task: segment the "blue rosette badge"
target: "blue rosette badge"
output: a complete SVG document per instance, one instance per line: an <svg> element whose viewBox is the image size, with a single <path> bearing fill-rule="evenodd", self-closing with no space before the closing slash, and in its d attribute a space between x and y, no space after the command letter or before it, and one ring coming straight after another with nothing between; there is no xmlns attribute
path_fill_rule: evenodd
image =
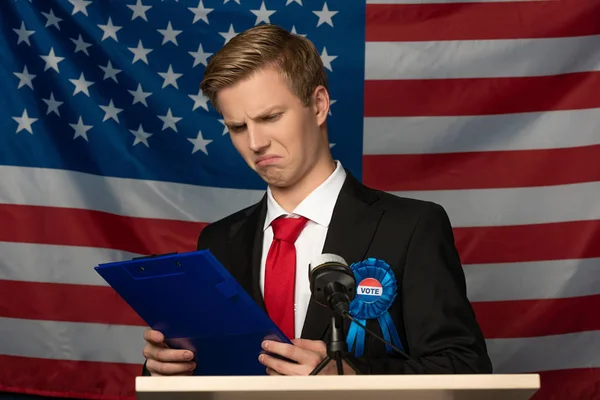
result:
<svg viewBox="0 0 600 400"><path fill-rule="evenodd" d="M398 333L388 310L396 297L398 288L396 279L391 268L385 261L373 258L369 258L361 262L355 263L350 266L354 274L357 284L355 297L350 304L349 314L361 324L366 326L366 321L376 319L379 323L384 339L402 350L403 348ZM353 347L356 358L364 353L365 330L353 321L350 326L346 341L350 352ZM392 347L387 344L385 346L388 353L393 351Z"/></svg>

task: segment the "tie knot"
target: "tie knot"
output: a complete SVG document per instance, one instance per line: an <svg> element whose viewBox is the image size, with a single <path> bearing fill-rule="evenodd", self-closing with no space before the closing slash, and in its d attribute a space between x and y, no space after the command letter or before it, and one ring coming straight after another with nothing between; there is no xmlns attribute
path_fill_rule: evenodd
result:
<svg viewBox="0 0 600 400"><path fill-rule="evenodd" d="M294 243L303 229L308 220L308 219L304 217L294 218L289 218L281 217L274 220L271 224L273 231L274 239L281 240L287 242Z"/></svg>

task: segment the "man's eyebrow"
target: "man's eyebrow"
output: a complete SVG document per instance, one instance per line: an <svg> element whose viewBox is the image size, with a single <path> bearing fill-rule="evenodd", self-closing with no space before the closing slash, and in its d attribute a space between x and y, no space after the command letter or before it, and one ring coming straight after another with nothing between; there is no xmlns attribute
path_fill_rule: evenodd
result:
<svg viewBox="0 0 600 400"><path fill-rule="evenodd" d="M251 119L255 120L258 119L263 118L271 114L275 111L279 112L283 111L283 107L281 106L271 106L262 111L256 116ZM245 122L240 122L232 121L225 119L224 118L224 123L228 126L241 126L245 125Z"/></svg>

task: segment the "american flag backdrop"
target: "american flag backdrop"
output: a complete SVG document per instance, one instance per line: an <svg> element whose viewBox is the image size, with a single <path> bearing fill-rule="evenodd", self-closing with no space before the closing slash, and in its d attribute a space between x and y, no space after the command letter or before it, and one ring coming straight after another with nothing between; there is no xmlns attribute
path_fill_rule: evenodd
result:
<svg viewBox="0 0 600 400"><path fill-rule="evenodd" d="M154 253L192 250L203 226L259 200L266 187L235 152L224 124L198 89L207 60L234 35L259 23L275 23L314 41L329 74L331 97L330 136L333 155L367 185L400 195L436 201L448 210L468 282L468 289L497 373L540 372L543 387L535 399L600 399L600 25L600 0L523 1L377 0L313 0L0 0L0 390L47 395L108 399L134 398L134 376L141 372L144 324L92 269L96 264Z"/></svg>

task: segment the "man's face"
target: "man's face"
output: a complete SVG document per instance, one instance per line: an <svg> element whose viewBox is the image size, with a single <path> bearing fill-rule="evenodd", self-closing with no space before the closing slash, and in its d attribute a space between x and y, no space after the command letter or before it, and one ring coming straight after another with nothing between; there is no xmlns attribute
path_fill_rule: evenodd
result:
<svg viewBox="0 0 600 400"><path fill-rule="evenodd" d="M313 97L313 104L305 108L301 101L289 88L284 78L275 69L269 68L258 72L248 79L220 91L218 101L225 123L228 127L233 144L250 167L254 170L271 186L282 188L291 186L309 173L324 153L324 147L329 152L329 147L326 136L321 132L320 127L325 121L329 105L327 94L324 88L317 90Z"/></svg>

